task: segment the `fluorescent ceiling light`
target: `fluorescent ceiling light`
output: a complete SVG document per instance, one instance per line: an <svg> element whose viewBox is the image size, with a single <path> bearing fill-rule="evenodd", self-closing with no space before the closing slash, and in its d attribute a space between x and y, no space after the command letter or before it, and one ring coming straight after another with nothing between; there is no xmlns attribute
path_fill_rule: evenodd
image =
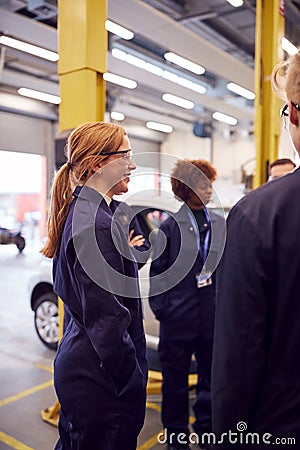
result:
<svg viewBox="0 0 300 450"><path fill-rule="evenodd" d="M227 84L227 89L237 94L246 98L246 99L253 100L255 99L255 94L251 91L246 89L241 86L231 82Z"/></svg>
<svg viewBox="0 0 300 450"><path fill-rule="evenodd" d="M144 69L144 70L158 76L162 76L163 72L163 69L158 66L155 65L151 63L146 63Z"/></svg>
<svg viewBox="0 0 300 450"><path fill-rule="evenodd" d="M162 132L169 133L170 133L173 131L173 127L169 125L159 123L150 121L149 120L146 124L146 126L147 128Z"/></svg>
<svg viewBox="0 0 300 450"><path fill-rule="evenodd" d="M124 61L128 63L144 70L158 76L162 76L163 72L163 69L151 63L149 63L144 60L133 55L127 53L117 48L113 48L112 51L112 56L120 60Z"/></svg>
<svg viewBox="0 0 300 450"><path fill-rule="evenodd" d="M135 34L131 31L109 20L106 20L105 22L105 26L106 30L126 40L130 40L133 39L134 35Z"/></svg>
<svg viewBox="0 0 300 450"><path fill-rule="evenodd" d="M177 96L170 94L166 93L162 95L162 99L167 102L170 103L174 104L180 107L187 109L192 109L194 108L194 104L193 102Z"/></svg>
<svg viewBox="0 0 300 450"><path fill-rule="evenodd" d="M124 61L126 59L127 53L117 48L113 48L112 51L112 56L120 60Z"/></svg>
<svg viewBox="0 0 300 450"><path fill-rule="evenodd" d="M200 75L204 73L205 72L205 68L176 54L172 52L168 52L164 54L164 58L169 61L198 75Z"/></svg>
<svg viewBox="0 0 300 450"><path fill-rule="evenodd" d="M21 96L23 96L43 101L50 103L56 104L60 104L62 99L58 96L53 95L38 91L26 88L20 88L19 87L18 92Z"/></svg>
<svg viewBox="0 0 300 450"><path fill-rule="evenodd" d="M215 120L220 121L226 123L230 125L236 125L238 121L237 120L236 118L229 116L219 112L214 112L212 115L212 116Z"/></svg>
<svg viewBox="0 0 300 450"><path fill-rule="evenodd" d="M112 56L118 59L126 62L141 69L151 73L158 76L162 77L172 82L198 93L203 94L206 92L206 88L200 84L192 81L186 78L179 76L172 72L165 70L158 66L148 62L143 59L127 53L117 48L112 48Z"/></svg>
<svg viewBox="0 0 300 450"><path fill-rule="evenodd" d="M110 115L111 119L118 121L123 121L125 119L125 115L122 113L114 111L112 111Z"/></svg>
<svg viewBox="0 0 300 450"><path fill-rule="evenodd" d="M197 83L191 81L183 77L181 77L171 72L164 70L162 74L162 77L168 80L182 86L199 93L203 95L206 91L206 88L203 86Z"/></svg>
<svg viewBox="0 0 300 450"><path fill-rule="evenodd" d="M54 62L58 61L59 57L60 56L56 53L37 46L21 41L2 35L0 38L0 44L14 48L25 52L34 55L48 60Z"/></svg>
<svg viewBox="0 0 300 450"><path fill-rule="evenodd" d="M203 86L197 83L191 81L187 79L182 77L178 77L177 84L178 84L189 89L201 94L203 94L206 92L206 88Z"/></svg>
<svg viewBox="0 0 300 450"><path fill-rule="evenodd" d="M289 41L289 40L284 37L282 39L281 46L282 44L282 49L287 52L290 56L292 56L296 54L298 50L296 46Z"/></svg>
<svg viewBox="0 0 300 450"><path fill-rule="evenodd" d="M171 72L164 70L162 76L163 78L167 79L167 80L172 82L178 84L179 76Z"/></svg>
<svg viewBox="0 0 300 450"><path fill-rule="evenodd" d="M146 62L144 60L133 55L127 54L126 57L125 61L134 66L139 68L144 69L145 67Z"/></svg>
<svg viewBox="0 0 300 450"><path fill-rule="evenodd" d="M231 4L231 5L235 7L239 7L243 5L244 1L243 3L243 0L227 0L227 2Z"/></svg>
<svg viewBox="0 0 300 450"><path fill-rule="evenodd" d="M103 74L104 81L105 80L115 84L120 85L127 88L132 89L136 88L137 86L137 82L121 76L107 72Z"/></svg>

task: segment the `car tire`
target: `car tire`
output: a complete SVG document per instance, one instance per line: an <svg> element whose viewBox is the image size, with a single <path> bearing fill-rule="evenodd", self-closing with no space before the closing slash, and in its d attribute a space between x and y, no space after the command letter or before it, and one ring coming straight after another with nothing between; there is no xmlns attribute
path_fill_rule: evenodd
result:
<svg viewBox="0 0 300 450"><path fill-rule="evenodd" d="M16 245L20 253L24 250L26 244L25 241L24 237L20 236L18 237L17 237L16 241Z"/></svg>
<svg viewBox="0 0 300 450"><path fill-rule="evenodd" d="M48 348L56 350L58 345L59 333L59 321L57 299L56 295L52 292L42 294L35 302L34 307L34 323L36 331L38 336L45 346L49 347Z"/></svg>

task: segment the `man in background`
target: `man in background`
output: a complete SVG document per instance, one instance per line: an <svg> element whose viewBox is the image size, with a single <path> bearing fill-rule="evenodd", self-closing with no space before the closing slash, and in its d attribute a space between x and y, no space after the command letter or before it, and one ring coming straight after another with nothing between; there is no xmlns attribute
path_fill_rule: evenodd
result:
<svg viewBox="0 0 300 450"><path fill-rule="evenodd" d="M282 158L274 161L269 167L269 176L268 181L272 181L285 175L291 172L295 169L296 165L291 159L287 158Z"/></svg>

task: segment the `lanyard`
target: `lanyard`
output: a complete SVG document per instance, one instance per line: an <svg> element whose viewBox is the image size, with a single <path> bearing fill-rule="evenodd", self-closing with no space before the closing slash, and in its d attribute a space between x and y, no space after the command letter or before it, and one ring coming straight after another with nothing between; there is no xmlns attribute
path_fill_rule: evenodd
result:
<svg viewBox="0 0 300 450"><path fill-rule="evenodd" d="M188 210L188 214L191 221L193 227L197 235L197 239L198 251L199 255L203 258L203 265L205 262L207 257L209 245L210 235L210 218L207 210L204 206L204 212L206 219L208 227L206 231L203 246L203 250L201 246L200 231L198 228L198 225L196 220L192 212Z"/></svg>

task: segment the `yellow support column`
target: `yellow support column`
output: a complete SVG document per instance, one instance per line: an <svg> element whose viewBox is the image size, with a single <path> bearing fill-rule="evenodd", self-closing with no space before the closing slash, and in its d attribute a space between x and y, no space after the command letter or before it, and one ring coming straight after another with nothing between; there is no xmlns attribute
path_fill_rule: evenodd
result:
<svg viewBox="0 0 300 450"><path fill-rule="evenodd" d="M60 95L62 100L59 113L59 127L61 131L74 128L81 123L91 121L103 121L105 110L105 82L102 74L106 72L107 38L107 33L105 27L107 12L106 0L59 0L58 30L59 44L59 57L58 70L60 77ZM59 417L60 405L57 401L56 404L42 411L41 415L43 420L57 427ZM61 339L63 332L63 302L58 298L59 316L59 333Z"/></svg>
<svg viewBox="0 0 300 450"><path fill-rule="evenodd" d="M281 41L284 36L285 23L284 20L284 0L256 0L256 34L255 57L255 88L256 92L255 109L256 114L255 119L256 151L256 172L254 180L254 188L262 184L267 180L267 164L278 158L278 150L279 138L281 127L279 113L281 106L280 100L273 94L271 86L270 77L273 69L277 62L283 58L283 51L281 47Z"/></svg>
<svg viewBox="0 0 300 450"><path fill-rule="evenodd" d="M62 100L60 107L59 125L61 130L73 128L83 122L90 121L103 121L105 111L105 82L102 75L106 70L107 40L107 33L105 29L105 22L107 14L106 0L61 0L58 2L59 10L58 22L59 54L58 70L60 78L60 92Z"/></svg>

